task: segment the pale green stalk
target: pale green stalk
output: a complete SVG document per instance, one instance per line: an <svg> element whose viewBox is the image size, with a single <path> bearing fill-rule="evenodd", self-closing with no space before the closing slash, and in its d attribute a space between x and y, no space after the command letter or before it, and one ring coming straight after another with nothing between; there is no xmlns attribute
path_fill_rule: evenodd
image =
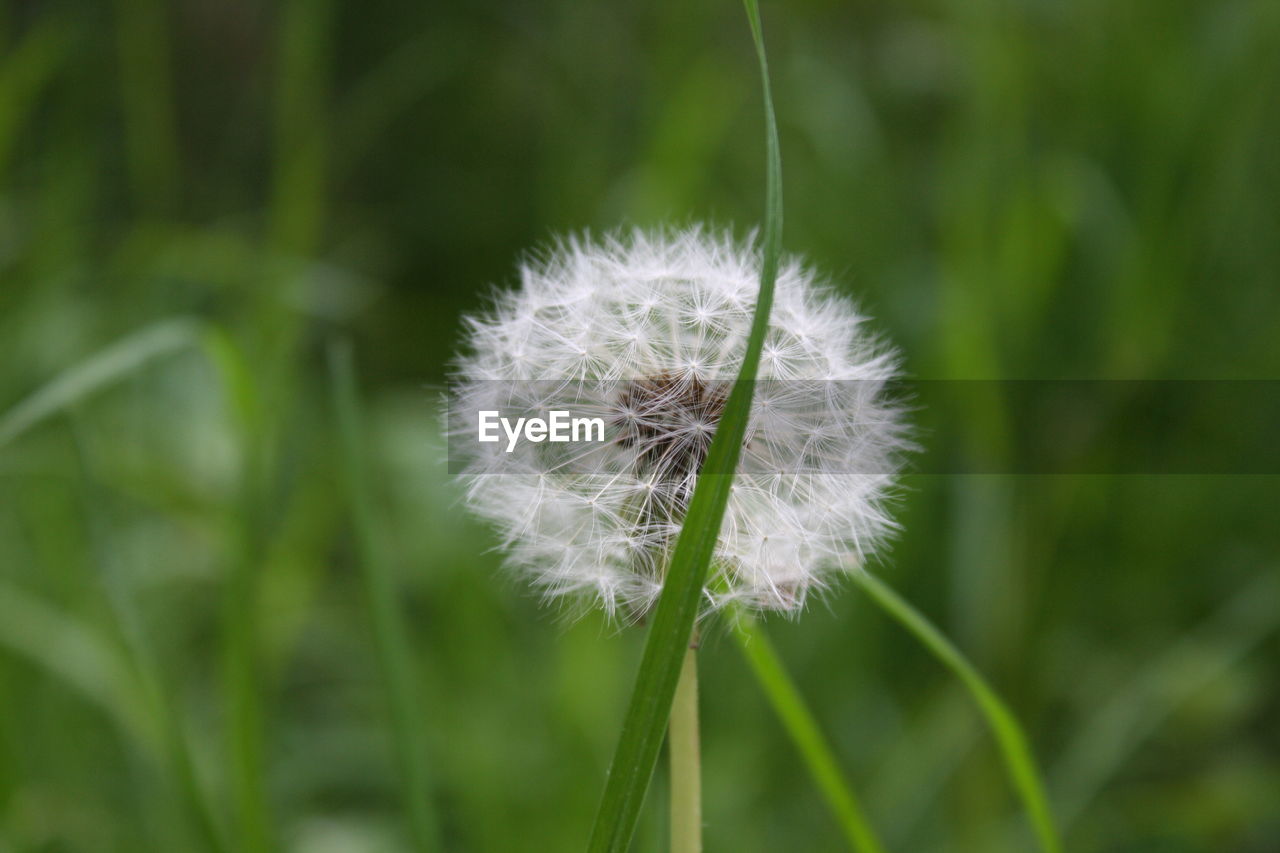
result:
<svg viewBox="0 0 1280 853"><path fill-rule="evenodd" d="M668 728L668 742L670 761L670 791L671 853L702 853L701 779L698 710L697 654L695 644L686 651L672 707Z"/></svg>

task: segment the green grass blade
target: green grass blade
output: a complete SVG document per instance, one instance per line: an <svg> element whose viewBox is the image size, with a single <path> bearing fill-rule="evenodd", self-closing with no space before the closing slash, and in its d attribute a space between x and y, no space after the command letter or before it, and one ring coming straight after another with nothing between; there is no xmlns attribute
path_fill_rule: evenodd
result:
<svg viewBox="0 0 1280 853"><path fill-rule="evenodd" d="M101 709L126 737L156 768L169 774L168 782L176 786L184 798L208 851L215 853L226 851L207 796L196 775L184 736L172 718L162 717L156 695L129 649L121 649L96 629L6 582L0 580L0 650L20 657Z"/></svg>
<svg viewBox="0 0 1280 853"><path fill-rule="evenodd" d="M100 589L104 600L108 634L112 636L149 709L149 714L168 760L167 769L205 849L213 853L228 853L214 802L199 776L187 734L151 644L145 635L140 615L127 590L121 588L112 570L107 547L106 524L99 511L104 501L99 483L95 477L83 426L72 411L68 420L76 460L93 565L92 578Z"/></svg>
<svg viewBox="0 0 1280 853"><path fill-rule="evenodd" d="M207 850L216 853L226 851L205 793L198 780L179 728L169 726L176 721L160 717L155 695L128 649L120 649L104 633L4 581L0 581L0 650L23 659L103 711L141 755L169 777L189 805Z"/></svg>
<svg viewBox="0 0 1280 853"><path fill-rule="evenodd" d="M1015 788L1021 799L1042 848L1047 853L1060 853L1062 847L1030 747L1018 722L1004 703L960 651L924 616L891 588L867 572L857 572L855 577L876 603L902 625L959 678L975 699L996 738Z"/></svg>
<svg viewBox="0 0 1280 853"><path fill-rule="evenodd" d="M334 5L330 0L291 0L281 5L277 47L278 65L275 94L273 187L270 207L269 248L275 253L296 259L315 253L322 230L328 181L328 144L334 132L327 118L327 91Z"/></svg>
<svg viewBox="0 0 1280 853"><path fill-rule="evenodd" d="M180 180L180 160L177 139L170 56L169 21L170 5L162 0L116 0L117 57L127 156L136 197L145 213L161 216L171 210Z"/></svg>
<svg viewBox="0 0 1280 853"><path fill-rule="evenodd" d="M769 298L772 299L772 284L776 274L781 248L783 214L780 148L766 55L757 0L744 0L761 74L761 79L766 136L766 205L763 242L764 264L761 299L763 300L766 280L768 281ZM756 363L749 361L753 378L756 370ZM762 319L757 312L756 321ZM766 316L762 325L768 324Z"/></svg>
<svg viewBox="0 0 1280 853"><path fill-rule="evenodd" d="M205 353L216 372L240 450L237 495L227 509L228 544L221 607L222 672L228 744L226 758L235 807L238 836L236 847L248 853L267 853L276 849L271 812L268 804L267 763L264 757L266 736L265 691L259 658L261 634L258 578L269 549L269 462L272 431L258 373L243 350L224 331L211 326L201 338Z"/></svg>
<svg viewBox="0 0 1280 853"><path fill-rule="evenodd" d="M1200 625L1180 638L1155 658L1147 661L1092 713L1086 725L1063 750L1056 766L1050 769L1050 778L1062 823L1067 833L1113 777L1183 703L1227 672L1280 628L1280 576L1264 573L1226 601Z"/></svg>
<svg viewBox="0 0 1280 853"><path fill-rule="evenodd" d="M349 344L331 345L329 355L332 390L339 431L343 479L356 536L380 664L392 720L392 738L413 840L420 853L441 849L435 816L431 808L429 776L421 731L424 724L412 675L410 647L405 626L395 598L394 581L377 532L363 449L365 445L353 358Z"/></svg>
<svg viewBox="0 0 1280 853"><path fill-rule="evenodd" d="M864 814L848 782L844 777L830 747L764 630L748 613L739 613L733 621L733 633L765 694L806 765L826 803L842 829L851 850L861 853L883 853L884 849Z"/></svg>
<svg viewBox="0 0 1280 853"><path fill-rule="evenodd" d="M64 372L19 403L0 417L0 448L50 416L124 378L153 359L201 343L201 327L198 322L185 318L173 318L152 325L110 346Z"/></svg>
<svg viewBox="0 0 1280 853"><path fill-rule="evenodd" d="M141 687L130 668L107 639L91 627L5 581L0 580L0 649L25 659L100 708L153 759L162 753L160 738Z"/></svg>
<svg viewBox="0 0 1280 853"><path fill-rule="evenodd" d="M684 655L699 608L708 567L714 552L740 452L771 308L781 243L782 213L780 156L758 10L754 0L745 3L761 69L766 119L767 169L766 202L761 280L753 321L738 378L729 396L684 521L653 618L634 689L587 849L596 853L620 853L628 847L661 746Z"/></svg>

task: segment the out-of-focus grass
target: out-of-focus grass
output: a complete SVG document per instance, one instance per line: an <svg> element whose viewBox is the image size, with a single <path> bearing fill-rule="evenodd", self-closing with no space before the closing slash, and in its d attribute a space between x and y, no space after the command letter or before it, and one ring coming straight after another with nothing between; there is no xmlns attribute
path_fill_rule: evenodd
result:
<svg viewBox="0 0 1280 853"><path fill-rule="evenodd" d="M281 5L123 0L111 4L25 3L0 6L0 420L76 365L170 316L194 316L220 343L147 360L0 446L0 850L162 851L208 848L354 851L410 849L375 644L340 480L321 341L338 329L353 336L368 377L363 412L371 490L422 696L420 725L445 850L574 850L587 835L639 649L637 632L558 620L501 571L488 532L461 513L443 465L434 401L462 312L480 305L488 283L510 283L513 256L557 231L686 217L756 223L761 156L754 66L736 5L439 4L396 8L298 0ZM1275 377L1280 366L1279 193L1280 6L1263 0L769 5L765 7L788 184L788 246L809 255L863 302L921 377ZM1274 477L913 477L898 509L905 531L879 570L957 640L1019 714L1045 767L1071 850L1269 850L1278 834L1280 645L1264 604L1280 557ZM889 850L1022 851L1032 843L972 706L930 660L851 589L770 631ZM702 651L706 838L710 850L841 849L836 828L731 643L713 630ZM965 435L968 453L1007 454L996 400L991 421ZM657 789L638 832L636 850L662 849Z"/></svg>
<svg viewBox="0 0 1280 853"><path fill-rule="evenodd" d="M377 645L390 712L391 742L401 775L402 804L416 849L426 852L438 848L439 842L422 734L423 710L419 704L406 632L382 545L385 536L377 524L369 496L368 475L364 455L366 445L354 360L348 344L331 345L330 358L335 412L342 447L343 481L369 603L370 622Z"/></svg>

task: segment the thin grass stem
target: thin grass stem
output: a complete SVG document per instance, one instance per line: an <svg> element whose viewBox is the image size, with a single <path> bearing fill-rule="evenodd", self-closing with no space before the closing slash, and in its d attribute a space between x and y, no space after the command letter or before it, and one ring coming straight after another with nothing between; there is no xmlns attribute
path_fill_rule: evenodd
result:
<svg viewBox="0 0 1280 853"><path fill-rule="evenodd" d="M963 654L924 616L890 587L867 572L859 572L854 576L878 605L911 633L936 657L959 678L972 695L995 736L1014 786L1022 802L1041 847L1047 853L1061 853L1062 846L1029 743L1014 715Z"/></svg>
<svg viewBox="0 0 1280 853"><path fill-rule="evenodd" d="M106 607L106 627L119 646L123 665L131 671L156 732L157 750L164 753L157 758L168 761L166 768L172 778L165 780L176 786L191 823L203 846L210 853L229 853L214 803L198 773L182 719L145 632L135 604L117 582L108 556L105 526L99 509L104 503L100 485L95 476L82 421L72 412L67 413L81 491L86 530L92 545L93 570L89 576L101 590Z"/></svg>
<svg viewBox="0 0 1280 853"><path fill-rule="evenodd" d="M668 730L668 742L670 761L670 805L671 853L702 853L701 772L698 709L697 650L692 643L685 655L672 707Z"/></svg>
<svg viewBox="0 0 1280 853"><path fill-rule="evenodd" d="M733 634L766 696L805 764L829 809L839 824L850 849L859 853L884 853L884 849L842 772L830 746L764 630L755 619L745 612L739 612L732 621Z"/></svg>
<svg viewBox="0 0 1280 853"><path fill-rule="evenodd" d="M364 449L365 443L353 356L349 344L341 343L330 346L329 357L332 391L341 442L343 481L354 526L367 599L392 725L391 738L400 777L402 793L415 849L423 853L441 849L431 796L425 746L421 734L423 717L412 673L410 646L402 616L396 601L393 577L376 526Z"/></svg>

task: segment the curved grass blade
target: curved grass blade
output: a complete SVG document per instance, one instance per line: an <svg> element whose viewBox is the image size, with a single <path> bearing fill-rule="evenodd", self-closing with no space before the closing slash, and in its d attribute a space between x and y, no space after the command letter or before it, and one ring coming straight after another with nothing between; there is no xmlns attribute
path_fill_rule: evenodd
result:
<svg viewBox="0 0 1280 853"><path fill-rule="evenodd" d="M184 732L155 679L154 667L140 653L144 647L121 632L124 656L107 653L108 642L15 589L0 588L0 644L22 652L58 675L104 709L156 757L170 754L177 780L191 804L209 849L225 850L225 842L196 773ZM156 359L189 348L198 349L224 374L231 345L223 332L194 318L180 317L160 321L118 341L63 372L0 417L0 448L39 424L125 378ZM230 405L244 408L244 388L231 388Z"/></svg>
<svg viewBox="0 0 1280 853"><path fill-rule="evenodd" d="M161 771L185 799L208 851L222 853L226 850L205 792L199 781L184 736L176 721L161 714L169 709L157 706L157 697L129 650L120 650L105 634L5 581L0 581L0 651L22 658L104 712L126 738L155 767Z"/></svg>
<svg viewBox="0 0 1280 853"><path fill-rule="evenodd" d="M146 701L153 724L168 760L167 769L205 849L214 853L229 853L214 801L199 776L188 736L151 646L146 640L141 618L125 590L117 582L111 569L105 537L105 526L98 509L101 504L100 485L94 475L83 427L72 410L68 419L77 463L83 508L95 571L93 575L106 605L106 629L119 649L122 662L132 674L140 695Z"/></svg>
<svg viewBox="0 0 1280 853"><path fill-rule="evenodd" d="M197 321L187 318L171 318L152 325L111 345L61 374L12 408L0 418L0 448L9 443L48 417L122 379L153 359L201 343L202 327Z"/></svg>
<svg viewBox="0 0 1280 853"><path fill-rule="evenodd" d="M843 775L828 743L764 630L754 618L743 611L733 619L733 633L765 694L806 765L826 803L839 824L851 849L860 853L883 853L884 849L866 817L848 782Z"/></svg>
<svg viewBox="0 0 1280 853"><path fill-rule="evenodd" d="M661 595L656 607L637 678L588 846L591 853L620 853L628 848L661 745L682 664L702 596L707 570L714 551L740 453L771 308L781 245L782 212L780 156L758 9L755 0L744 0L761 70L766 121L767 167L766 202L761 280L752 325L738 377L726 403L674 549Z"/></svg>
<svg viewBox="0 0 1280 853"><path fill-rule="evenodd" d="M1061 853L1062 847L1030 747L1022 730L1013 714L967 659L928 619L886 584L867 572L858 572L854 576L876 603L918 639L925 647L957 676L973 696L995 736L1015 788L1019 794L1042 849L1048 853Z"/></svg>
<svg viewBox="0 0 1280 853"><path fill-rule="evenodd" d="M144 694L129 666L98 631L5 581L0 581L0 649L24 658L101 709L152 758L162 755L162 744Z"/></svg>
<svg viewBox="0 0 1280 853"><path fill-rule="evenodd" d="M1066 746L1050 776L1063 826L1068 833L1084 811L1103 792L1108 781L1187 699L1229 670L1280 627L1280 575L1263 574L1229 598L1199 626L1175 642L1154 659L1145 662L1110 699L1099 706L1074 741Z"/></svg>
<svg viewBox="0 0 1280 853"><path fill-rule="evenodd" d="M391 573L377 537L363 449L364 442L354 364L350 344L342 343L330 346L329 359L333 398L338 422L344 483L357 541L374 632L391 717L393 744L399 766L402 790L415 848L423 853L440 848L436 819L431 809L429 777L421 734L421 717L412 676L411 655L402 616L396 601Z"/></svg>

